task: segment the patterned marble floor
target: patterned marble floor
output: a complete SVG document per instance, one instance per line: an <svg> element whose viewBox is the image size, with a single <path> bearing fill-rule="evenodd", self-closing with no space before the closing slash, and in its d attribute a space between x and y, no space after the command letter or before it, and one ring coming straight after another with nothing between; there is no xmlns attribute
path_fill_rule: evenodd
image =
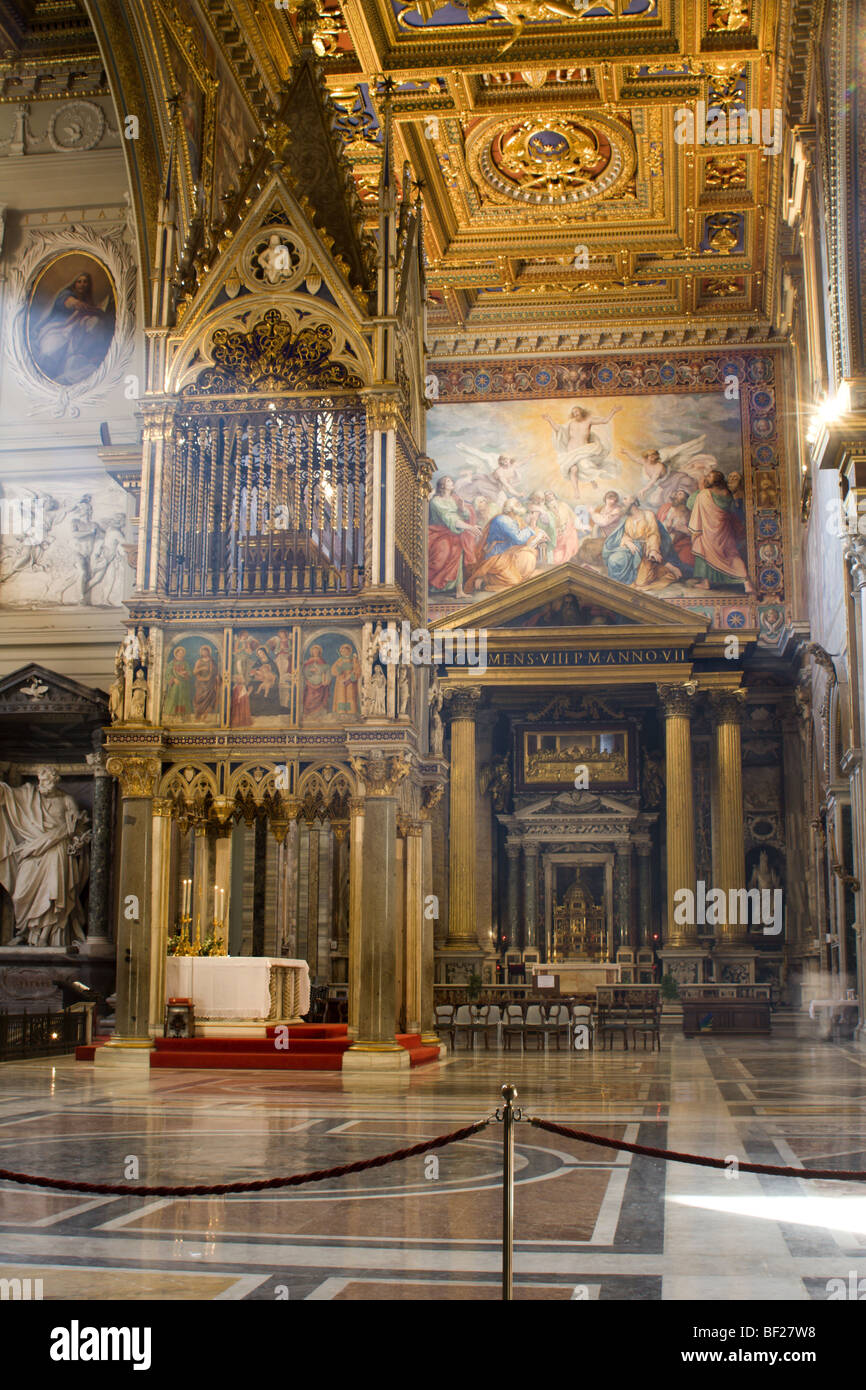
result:
<svg viewBox="0 0 866 1390"><path fill-rule="evenodd" d="M137 1168L140 1183L199 1183L278 1175L331 1166L411 1144L492 1113L503 1081L515 1082L525 1112L626 1140L747 1161L858 1169L866 1166L866 1053L851 1044L822 1043L791 1028L768 1039L685 1039L674 1029L664 1032L662 1051L528 1054L462 1053L374 1091L323 1074L112 1071L66 1060L0 1065L0 1167L89 1180L121 1181ZM89 1198L0 1185L0 1278L42 1278L44 1299L275 1300L496 1300L499 1296L501 1126L495 1124L469 1141L386 1168L285 1193L218 1199ZM723 1173L606 1151L548 1135L523 1124L517 1128L515 1298L525 1300L827 1300L836 1280L866 1279L866 1188L846 1184Z"/></svg>

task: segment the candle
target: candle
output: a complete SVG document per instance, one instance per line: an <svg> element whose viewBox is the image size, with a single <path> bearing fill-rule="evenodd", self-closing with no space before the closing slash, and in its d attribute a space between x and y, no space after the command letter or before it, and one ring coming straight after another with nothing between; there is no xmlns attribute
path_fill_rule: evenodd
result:
<svg viewBox="0 0 866 1390"><path fill-rule="evenodd" d="M218 911L219 893L218 885L214 884L214 917L216 921L219 915Z"/></svg>

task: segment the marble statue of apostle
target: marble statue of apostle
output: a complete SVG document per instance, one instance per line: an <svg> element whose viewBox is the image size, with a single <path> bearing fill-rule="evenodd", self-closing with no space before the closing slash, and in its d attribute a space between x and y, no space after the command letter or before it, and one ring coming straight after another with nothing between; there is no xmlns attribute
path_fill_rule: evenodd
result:
<svg viewBox="0 0 866 1390"><path fill-rule="evenodd" d="M63 948L86 938L83 929L85 917L80 897L89 875L89 831L86 814L58 787L59 775L56 769L45 765L38 770L38 780L14 788L0 781L0 881L12 899L15 919L14 942L31 946Z"/></svg>

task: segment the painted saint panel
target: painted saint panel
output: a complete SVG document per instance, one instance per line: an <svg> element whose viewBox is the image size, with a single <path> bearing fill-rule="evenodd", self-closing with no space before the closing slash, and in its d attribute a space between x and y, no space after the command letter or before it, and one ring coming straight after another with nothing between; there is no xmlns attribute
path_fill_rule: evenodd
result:
<svg viewBox="0 0 866 1390"><path fill-rule="evenodd" d="M355 643L342 632L326 632L320 634L306 644L302 666L302 713L304 724L352 721L360 716L361 664Z"/></svg>
<svg viewBox="0 0 866 1390"><path fill-rule="evenodd" d="M282 721L291 716L293 699L294 665L291 628L257 629L236 630L233 646L232 668L231 723L233 727L246 727Z"/></svg>
<svg viewBox="0 0 866 1390"><path fill-rule="evenodd" d="M116 296L114 284L106 267L93 256L77 251L60 255L41 270L33 283L26 314L26 342L34 365L50 382L67 387L77 385L95 373L106 357L115 332Z"/></svg>
<svg viewBox="0 0 866 1390"><path fill-rule="evenodd" d="M506 589L548 568L570 560L636 589L697 598L705 591L754 593L746 565L747 539L740 403L716 392L675 396L662 394L445 404L430 412L427 449L438 465L429 506L429 585L431 601L473 601L485 593Z"/></svg>
<svg viewBox="0 0 866 1390"><path fill-rule="evenodd" d="M217 639L198 633L185 633L167 642L163 690L162 721L166 724L217 724L220 716L221 666Z"/></svg>

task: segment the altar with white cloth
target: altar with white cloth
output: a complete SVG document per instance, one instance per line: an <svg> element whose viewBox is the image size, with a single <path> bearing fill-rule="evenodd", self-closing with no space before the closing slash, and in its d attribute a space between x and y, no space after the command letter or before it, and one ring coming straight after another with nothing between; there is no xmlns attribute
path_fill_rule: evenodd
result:
<svg viewBox="0 0 866 1390"><path fill-rule="evenodd" d="M310 1007L310 976L307 961L281 958L214 956L168 956L166 964L166 999L184 998L193 1000L196 1020L262 1023L300 1023Z"/></svg>

